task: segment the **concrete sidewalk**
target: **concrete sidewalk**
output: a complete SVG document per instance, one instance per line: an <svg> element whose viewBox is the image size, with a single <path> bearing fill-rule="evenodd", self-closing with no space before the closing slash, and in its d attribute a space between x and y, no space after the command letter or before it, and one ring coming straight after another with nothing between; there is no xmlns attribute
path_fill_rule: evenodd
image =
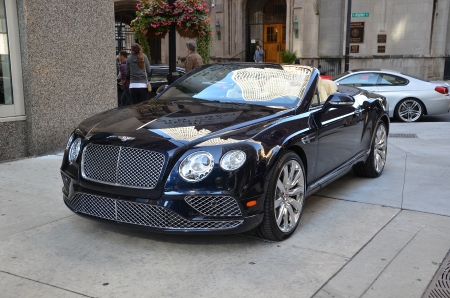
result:
<svg viewBox="0 0 450 298"><path fill-rule="evenodd" d="M450 175L450 123L420 123L406 124L392 123L390 134L416 134L417 138L389 138L387 165L382 176L376 179L359 178L350 173L307 200L303 217L295 234L287 241L276 243L239 235L205 236L155 234L88 220L75 215L67 209L62 201L62 183L59 171L62 155L57 155L0 163L0 297L270 297L277 296L316 297L421 297L450 248L450 203L448 199Z"/></svg>

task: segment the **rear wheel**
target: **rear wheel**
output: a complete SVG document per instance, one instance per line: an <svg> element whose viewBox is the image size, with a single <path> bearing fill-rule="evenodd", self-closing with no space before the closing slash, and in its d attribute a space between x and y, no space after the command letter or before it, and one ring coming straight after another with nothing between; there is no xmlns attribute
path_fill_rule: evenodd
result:
<svg viewBox="0 0 450 298"><path fill-rule="evenodd" d="M379 177L382 173L386 162L387 150L387 133L386 126L383 121L379 121L373 139L371 150L367 159L365 163L355 165L353 168L354 173L359 176L373 178Z"/></svg>
<svg viewBox="0 0 450 298"><path fill-rule="evenodd" d="M424 109L422 105L422 103L415 99L411 98L407 98L399 102L396 107L395 112L395 117L399 120L403 122L413 122L417 121L421 119L424 113Z"/></svg>
<svg viewBox="0 0 450 298"><path fill-rule="evenodd" d="M300 158L293 151L288 151L280 158L274 171L270 179L265 201L264 218L262 223L259 227L256 232L258 236L272 240L278 241L283 240L291 236L297 227L302 214L306 190L306 180L304 167Z"/></svg>

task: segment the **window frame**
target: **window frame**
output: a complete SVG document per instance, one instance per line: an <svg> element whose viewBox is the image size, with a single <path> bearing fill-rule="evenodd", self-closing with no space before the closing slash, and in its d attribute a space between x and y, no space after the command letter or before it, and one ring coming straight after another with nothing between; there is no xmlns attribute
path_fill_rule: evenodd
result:
<svg viewBox="0 0 450 298"><path fill-rule="evenodd" d="M0 0L4 3L5 7L6 20L8 37L9 53L11 72L11 79L13 99L13 104L9 105L0 105L0 122L19 121L26 119L23 89L22 66L19 31L19 21L16 4L16 1L5 1Z"/></svg>

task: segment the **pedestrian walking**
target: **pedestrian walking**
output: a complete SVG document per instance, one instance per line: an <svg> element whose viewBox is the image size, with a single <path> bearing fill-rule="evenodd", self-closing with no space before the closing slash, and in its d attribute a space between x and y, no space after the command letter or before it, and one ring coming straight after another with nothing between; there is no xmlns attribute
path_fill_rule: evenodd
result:
<svg viewBox="0 0 450 298"><path fill-rule="evenodd" d="M196 47L197 49L196 43L192 41L190 41L186 43L187 53L188 54L185 61L185 71L186 73L202 65L203 63L202 57L196 52Z"/></svg>
<svg viewBox="0 0 450 298"><path fill-rule="evenodd" d="M119 72L121 87L121 88L123 92L120 101L119 106L123 106L127 105L132 104L132 103L129 91L129 85L130 83L127 77L127 68L126 70L128 53L125 51L120 51L118 56L119 62L120 60Z"/></svg>
<svg viewBox="0 0 450 298"><path fill-rule="evenodd" d="M128 56L126 66L126 72L130 83L129 87L129 91L132 103L135 104L143 101L148 99L149 90L147 85L148 81L148 74L151 74L150 64L146 55L142 53L142 47L136 43L131 46L131 54Z"/></svg>
<svg viewBox="0 0 450 298"><path fill-rule="evenodd" d="M254 61L257 62L262 62L263 60L264 51L263 50L258 44L256 47L256 49L254 55Z"/></svg>

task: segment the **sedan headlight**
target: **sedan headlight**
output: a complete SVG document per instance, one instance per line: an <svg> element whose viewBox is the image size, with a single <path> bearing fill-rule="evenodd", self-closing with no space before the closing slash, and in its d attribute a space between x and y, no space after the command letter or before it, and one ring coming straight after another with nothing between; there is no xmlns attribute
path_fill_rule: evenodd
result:
<svg viewBox="0 0 450 298"><path fill-rule="evenodd" d="M78 157L81 147L81 142L82 144L81 138L77 138L72 144L70 147L69 153L68 156L68 161L71 163L73 163Z"/></svg>
<svg viewBox="0 0 450 298"><path fill-rule="evenodd" d="M227 171L232 171L237 169L243 165L246 159L246 153L240 150L233 150L228 152L221 158L220 163L221 168Z"/></svg>
<svg viewBox="0 0 450 298"><path fill-rule="evenodd" d="M189 182L197 182L202 180L208 176L212 170L214 166L214 161L213 157L210 153L203 151L199 151L189 155L185 158L184 158L179 167L179 173L183 179Z"/></svg>

